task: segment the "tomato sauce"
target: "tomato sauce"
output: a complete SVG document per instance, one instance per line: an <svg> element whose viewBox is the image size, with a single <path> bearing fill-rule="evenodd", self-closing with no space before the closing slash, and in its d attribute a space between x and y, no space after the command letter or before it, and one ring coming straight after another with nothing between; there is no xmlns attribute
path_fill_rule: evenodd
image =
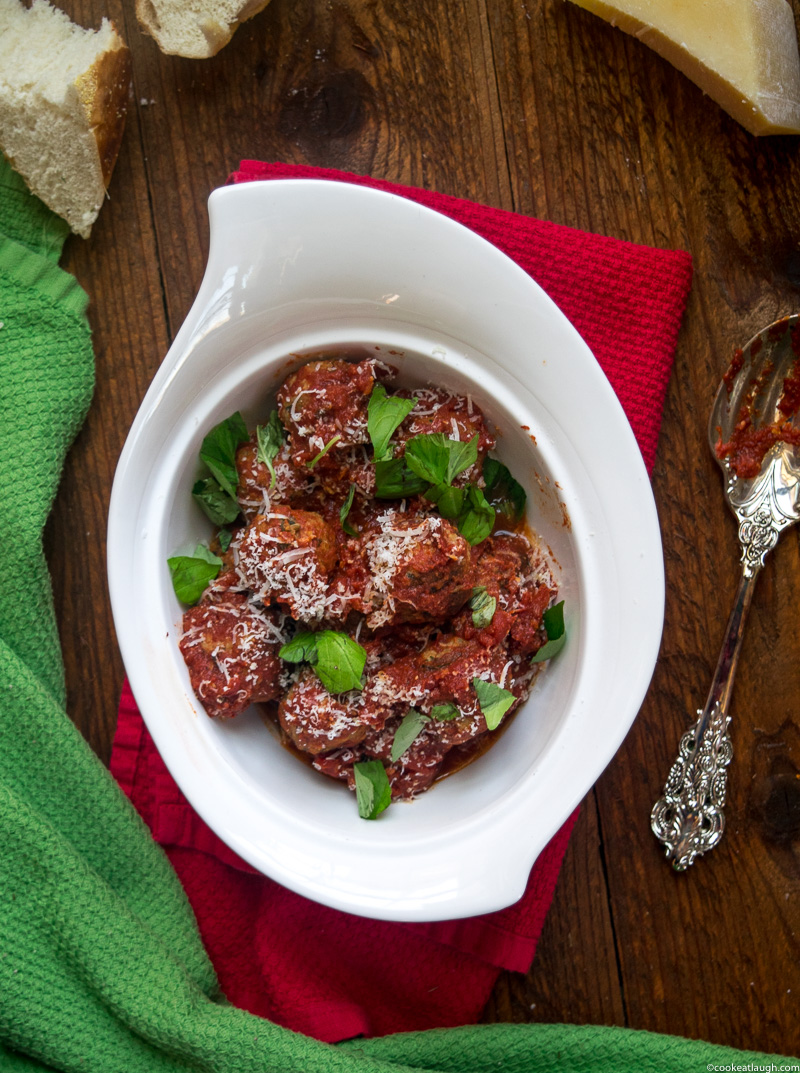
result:
<svg viewBox="0 0 800 1073"><path fill-rule="evenodd" d="M793 332L792 343L797 356L783 383L781 394L776 407L777 419L766 425L758 425L757 399L773 373L773 364L767 363L750 385L739 411L733 433L726 443L720 438L715 449L718 460L727 459L733 472L740 478L751 479L758 476L767 453L778 443L800 444L800 430L792 421L800 408L800 354L796 345L797 337ZM738 350L724 379L730 394L733 381L742 368L742 352Z"/></svg>
<svg viewBox="0 0 800 1073"><path fill-rule="evenodd" d="M498 462L492 459L495 514L484 496L484 470L496 440L474 399L438 388L390 392L394 370L372 357L356 363L333 357L309 363L286 377L278 392L271 448L265 447L264 422L236 452L238 519L228 527L220 575L185 615L181 646L195 692L211 716L231 718L254 702L265 702L264 718L278 727L286 748L321 773L354 785L354 765L367 759L382 762L394 797L409 799L483 754L506 728L542 667L530 661L547 638L542 616L557 598L557 586L539 545L524 523L524 491ZM346 682L342 689L325 683L318 642L322 636L344 639L343 653L356 653L364 668L348 680L346 661L326 669ZM381 459L375 456L377 409L371 408L373 393L388 414L399 413ZM386 465L416 482L407 494L387 491ZM308 636L312 647L295 662L283 646ZM417 733L400 752L396 738L411 713ZM417 453L432 469L422 482L406 454L420 467Z"/></svg>

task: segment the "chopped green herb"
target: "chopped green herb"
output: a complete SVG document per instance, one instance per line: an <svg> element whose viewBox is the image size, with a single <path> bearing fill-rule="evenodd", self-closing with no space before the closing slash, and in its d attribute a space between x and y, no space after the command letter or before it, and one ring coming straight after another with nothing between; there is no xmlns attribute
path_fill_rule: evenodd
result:
<svg viewBox="0 0 800 1073"><path fill-rule="evenodd" d="M526 494L524 488L514 479L506 466L502 463L495 459L487 457L484 462L483 471L486 499L502 514L513 522L520 521L524 514L526 501Z"/></svg>
<svg viewBox="0 0 800 1073"><path fill-rule="evenodd" d="M391 458L389 443L393 434L405 418L416 405L416 399L407 399L394 396L389 397L382 385L376 384L369 399L368 408L368 430L374 453L374 461L378 462Z"/></svg>
<svg viewBox="0 0 800 1073"><path fill-rule="evenodd" d="M333 695L362 688L362 676L366 659L366 650L347 635L336 631L324 630L318 632L302 631L279 650L279 657L289 662L307 662L311 664L324 687Z"/></svg>
<svg viewBox="0 0 800 1073"><path fill-rule="evenodd" d="M435 705L431 708L430 714L433 719L443 721L449 721L460 717L460 711L453 701L441 704Z"/></svg>
<svg viewBox="0 0 800 1073"><path fill-rule="evenodd" d="M472 620L476 628L482 629L490 625L493 619L497 604L496 598L490 595L484 586L479 586L474 589L469 605L472 612Z"/></svg>
<svg viewBox="0 0 800 1073"><path fill-rule="evenodd" d="M167 563L170 570L173 587L177 597L184 603L192 605L199 600L209 583L218 576L223 560L215 555L204 544L197 544L192 555L179 555L168 558Z"/></svg>
<svg viewBox="0 0 800 1073"><path fill-rule="evenodd" d="M447 439L449 454L448 467L446 475L446 482L450 485L455 477L469 468L476 463L478 455L478 434L468 441L455 441L451 439Z"/></svg>
<svg viewBox="0 0 800 1073"><path fill-rule="evenodd" d="M204 438L200 451L200 458L208 467L222 489L235 499L238 485L238 475L236 465L236 453L239 446L249 440L247 428L241 415L238 411L214 427Z"/></svg>
<svg viewBox="0 0 800 1073"><path fill-rule="evenodd" d="M434 485L443 484L450 485L456 476L474 464L477 459L478 438L477 434L468 442L453 440L440 433L422 433L410 439L406 445L405 456L408 465L418 476Z"/></svg>
<svg viewBox="0 0 800 1073"><path fill-rule="evenodd" d="M499 726L505 714L512 705L516 699L512 693L496 684L477 678L473 678L473 686L477 695L479 704L489 730L494 730Z"/></svg>
<svg viewBox="0 0 800 1073"><path fill-rule="evenodd" d="M375 466L376 485L375 490L375 497L381 499L400 499L423 493L429 487L428 482L422 479L410 470L404 457L400 457L377 462Z"/></svg>
<svg viewBox="0 0 800 1073"><path fill-rule="evenodd" d="M257 459L267 466L271 476L270 489L276 485L276 475L274 467L274 460L280 451L283 444L285 431L280 421L277 409L273 410L266 424L258 426L256 430L257 442Z"/></svg>
<svg viewBox="0 0 800 1073"><path fill-rule="evenodd" d="M316 672L326 689L331 693L336 694L355 689L362 690L362 676L366 659L366 650L344 633L326 630L318 634L318 658L315 668Z"/></svg>
<svg viewBox="0 0 800 1073"><path fill-rule="evenodd" d="M343 531L348 535L352 537L358 537L359 533L348 519L348 516L352 506L356 489L356 485L351 483L348 495L341 507L339 513L340 521Z"/></svg>
<svg viewBox="0 0 800 1073"><path fill-rule="evenodd" d="M318 656L318 634L310 631L300 631L289 642L281 647L278 654L281 659L294 663L303 662L316 663Z"/></svg>
<svg viewBox="0 0 800 1073"><path fill-rule="evenodd" d="M457 518L457 526L463 537L473 546L479 544L491 534L495 519L495 510L487 501L482 491L475 485L469 485L465 491L465 500L462 509Z"/></svg>
<svg viewBox="0 0 800 1073"><path fill-rule="evenodd" d="M424 726L431 718L412 708L406 714L398 727L393 740L390 757L392 762L396 762L406 751L417 737Z"/></svg>
<svg viewBox="0 0 800 1073"><path fill-rule="evenodd" d="M307 463L308 468L313 468L321 458L325 456L330 449L342 438L342 434L337 434L331 438L331 439L315 457Z"/></svg>
<svg viewBox="0 0 800 1073"><path fill-rule="evenodd" d="M357 762L353 766L358 811L361 818L374 821L391 803L391 787L383 764L377 760Z"/></svg>
<svg viewBox="0 0 800 1073"><path fill-rule="evenodd" d="M466 493L464 488L443 484L438 484L425 491L425 498L435 504L442 517L452 520L457 518L463 509Z"/></svg>
<svg viewBox="0 0 800 1073"><path fill-rule="evenodd" d="M544 612L543 621L548 639L532 658L532 663L536 663L551 659L561 651L567 638L564 620L564 602L563 600Z"/></svg>
<svg viewBox="0 0 800 1073"><path fill-rule="evenodd" d="M198 480L192 488L192 496L214 525L223 525L233 522L239 516L240 507L236 499L221 487L215 477L211 476Z"/></svg>
<svg viewBox="0 0 800 1073"><path fill-rule="evenodd" d="M220 547L223 552L226 552L230 546L233 536L232 532L226 528L224 528L219 530L217 537Z"/></svg>

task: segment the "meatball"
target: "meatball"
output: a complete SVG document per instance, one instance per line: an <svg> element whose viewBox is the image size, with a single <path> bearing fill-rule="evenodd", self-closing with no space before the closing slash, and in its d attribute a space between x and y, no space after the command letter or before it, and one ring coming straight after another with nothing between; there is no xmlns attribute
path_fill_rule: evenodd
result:
<svg viewBox="0 0 800 1073"><path fill-rule="evenodd" d="M475 570L476 585L484 587L489 595L496 599L496 607L491 623L482 628L475 626L470 609L466 608L453 621L453 631L469 640L475 640L489 648L507 640L510 654L521 657L533 655L546 638L542 626L542 616L555 594L549 573L534 561L532 545L523 536L508 534L498 534L486 540L481 546Z"/></svg>
<svg viewBox="0 0 800 1073"><path fill-rule="evenodd" d="M345 747L315 756L312 762L314 769L330 777L350 782L353 789L352 765L366 757L358 745L352 748Z"/></svg>
<svg viewBox="0 0 800 1073"><path fill-rule="evenodd" d="M429 787L440 770L442 762L450 747L437 738L432 723L427 724L396 762L391 760L391 752L396 732L402 720L397 717L380 730L371 730L367 735L362 746L365 758L382 760L389 780L393 800L408 800Z"/></svg>
<svg viewBox="0 0 800 1073"><path fill-rule="evenodd" d="M508 678L509 664L514 665L503 645L490 651L478 643L453 635L443 635L420 651L379 669L367 679L363 694L365 719L376 725L396 714L403 714L412 707L428 715L437 705L456 704L460 714L456 720L434 720L441 740L453 745L487 731L472 683L475 677L499 682Z"/></svg>
<svg viewBox="0 0 800 1073"><path fill-rule="evenodd" d="M367 734L367 726L360 718L360 696L347 694L334 696L327 691L311 668L303 668L299 677L281 701L279 709L280 725L298 749L313 755L344 747L357 745Z"/></svg>
<svg viewBox="0 0 800 1073"><path fill-rule="evenodd" d="M277 647L285 641L280 629L281 617L279 612L259 609L250 604L244 594L228 591L215 593L212 601L201 603L187 610L183 617L183 634L178 645L188 669L193 690L211 717L232 718L252 703L272 700L278 696L281 667Z"/></svg>
<svg viewBox="0 0 800 1073"><path fill-rule="evenodd" d="M317 623L325 612L329 575L336 564L336 544L333 528L318 514L276 505L269 513L257 516L253 521L231 545L236 569L243 586L251 591L255 599L266 604L273 600L286 607L294 619L306 623Z"/></svg>
<svg viewBox="0 0 800 1073"><path fill-rule="evenodd" d="M415 623L444 620L456 613L470 597L474 582L471 546L450 522L436 515L388 510L377 519L377 530L364 535L363 548L370 575L370 582L365 594L367 609L372 608L366 623L373 629L392 623Z"/></svg>
<svg viewBox="0 0 800 1073"><path fill-rule="evenodd" d="M255 434L249 442L239 447L236 454L236 464L238 475L237 499L246 519L251 520L257 514L270 510L271 502L286 503L303 493L310 484L311 477L291 465L288 445L284 444L273 461L276 482L272 486L272 476L267 465L258 459L258 447Z"/></svg>
<svg viewBox="0 0 800 1073"><path fill-rule="evenodd" d="M336 467L336 452L344 448L368 443L367 412L369 398L375 382L376 362L367 359L356 364L341 360L325 360L312 362L302 367L288 377L278 392L279 417L288 432L292 462L299 467L307 467L333 441L333 447L314 466L315 471L322 472Z"/></svg>
<svg viewBox="0 0 800 1073"><path fill-rule="evenodd" d="M335 497L343 499L347 496L351 484L355 485L357 493L362 497L373 495L375 488L375 467L365 444L339 449L337 444L308 472L312 475L316 487L323 497Z"/></svg>
<svg viewBox="0 0 800 1073"><path fill-rule="evenodd" d="M330 753L315 757L313 765L316 770L333 778L346 780L351 790L355 789L354 764L366 760L379 760L383 762L390 785L392 800L408 800L429 787L440 770L442 761L450 747L439 741L425 728L397 761L391 762L391 751L395 734L402 719L396 717L381 730L369 729L360 745L335 750Z"/></svg>
<svg viewBox="0 0 800 1073"><path fill-rule="evenodd" d="M449 438L466 442L478 436L478 458L476 463L457 477L453 483L460 485L478 481L482 472L484 458L495 446L496 440L488 428L482 413L469 396L457 396L438 388L429 388L413 393L418 403L401 424L395 434L394 439L399 446L397 454L402 454L406 442L414 436L422 434L440 433ZM411 393L397 392L406 395Z"/></svg>

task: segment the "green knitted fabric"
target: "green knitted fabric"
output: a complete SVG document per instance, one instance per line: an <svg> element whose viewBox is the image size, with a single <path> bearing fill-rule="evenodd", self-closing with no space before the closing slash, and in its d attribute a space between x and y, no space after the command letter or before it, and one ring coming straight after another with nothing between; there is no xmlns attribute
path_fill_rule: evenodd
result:
<svg viewBox="0 0 800 1073"><path fill-rule="evenodd" d="M596 1027L506 1025L415 1033L331 1046L300 1036L230 1006L221 995L186 898L168 862L121 791L76 730L65 712L63 670L41 537L67 451L87 412L93 387L93 359L84 291L56 265L66 229L30 196L0 158L0 530L0 1070L50 1069L94 1073L158 1073L179 1070L288 1073L395 1073L402 1071L606 1071L616 1073L695 1072L708 1065L770 1058L665 1036Z"/></svg>

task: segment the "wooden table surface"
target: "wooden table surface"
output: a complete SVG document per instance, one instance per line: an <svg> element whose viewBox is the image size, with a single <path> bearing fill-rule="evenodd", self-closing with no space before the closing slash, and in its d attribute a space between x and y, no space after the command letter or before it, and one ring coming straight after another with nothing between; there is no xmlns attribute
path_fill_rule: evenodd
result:
<svg viewBox="0 0 800 1073"><path fill-rule="evenodd" d="M640 43L562 0L274 0L212 60L167 57L138 29L132 0L70 0L62 5L85 26L111 15L129 45L133 60L133 100L109 198L88 242L70 237L63 262L90 294L98 379L90 415L72 450L46 537L65 656L70 714L103 760L109 757L123 669L115 641L105 575L105 534L110 488L119 451L147 386L190 306L203 273L208 241L206 199L243 157L329 166L424 187L633 242L691 251L696 270L668 394L653 484L663 535L667 582L666 620L659 662L643 708L617 756L584 802L530 975L502 974L483 1017L489 1021L541 1021L625 1025L784 1054L800 1055L800 629L800 566L797 531L786 533L758 582L733 700L734 755L723 843L682 876L672 873L649 829L649 815L686 726L705 699L739 572L735 522L723 503L721 477L706 445L706 421L715 387L734 349L773 318L800 310L800 138L750 136L690 82Z"/></svg>

